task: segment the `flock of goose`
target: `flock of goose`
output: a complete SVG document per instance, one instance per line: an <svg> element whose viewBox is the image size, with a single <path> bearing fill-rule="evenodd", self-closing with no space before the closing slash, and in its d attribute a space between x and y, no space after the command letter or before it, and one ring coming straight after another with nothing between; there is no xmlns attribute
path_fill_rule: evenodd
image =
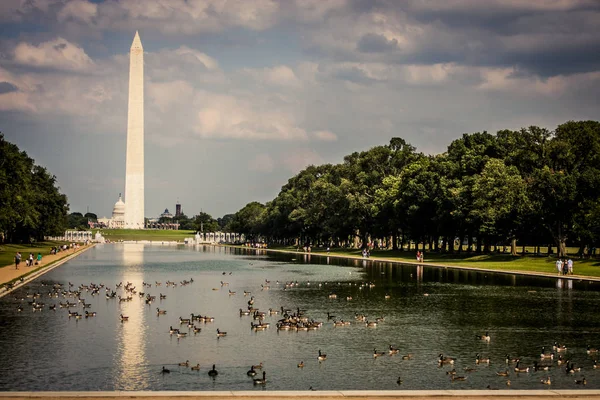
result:
<svg viewBox="0 0 600 400"><path fill-rule="evenodd" d="M50 289L45 293L39 292L27 293L23 296L15 295L13 299L19 302L16 312L23 312L25 308L24 300L33 312L40 312L45 309L56 312L58 308L67 310L69 320L96 317L97 313L91 310L91 303L86 302L85 296L101 296L102 291L107 301L130 302L136 297L142 300L149 306L157 300L156 296L150 294L149 290L160 288L163 283L156 281L152 283L142 282L142 288L138 289L132 282L115 284L114 289L102 284L95 283L75 285L70 282L66 284L42 281L42 286ZM384 321L384 317L379 317L369 320L365 314L355 313L353 322L336 317L327 311L326 322L316 320L307 316L307 311L299 308L287 309L283 306L262 311L256 307L255 298L250 291L244 291L243 296L248 299L245 306L239 309L239 317L251 317L250 328L254 331L265 331L272 325L266 321L267 317L278 317L275 327L278 331L307 331L320 329L325 323L337 327L361 324L368 328L375 328ZM526 374L536 372L544 372L544 377L539 380L541 384L552 385L552 380L547 371L562 368L567 375L573 375L582 372L582 367L577 365L568 357L567 347L554 342L550 352L544 346L533 365L525 365L521 358L512 358L507 354L501 364L505 366L495 374L500 377L510 378L514 374ZM216 322L213 316L191 313L189 318L178 317L175 327L171 326L168 333L180 338L201 333L203 328L196 324L207 324ZM477 368L467 367L463 368L464 374L459 374L455 367L457 363L455 358L439 354L438 367L452 367L446 373L452 382L467 381L469 373L475 372ZM268 382L262 363L251 365L247 373L254 385L264 385ZM401 354L399 349L390 344L386 352L373 349L373 359L387 355L399 357L403 360L413 360L413 354ZM588 346L585 353L594 359L590 369L599 369L595 358L599 350ZM284 290L301 286L296 280L284 283L276 282L276 286ZM490 359L479 353L474 358L474 364L493 365ZM185 286L194 283L192 278L181 282L165 281L165 287ZM200 363L193 365L187 360L176 365L200 372ZM491 335L487 332L481 335L475 335L476 340L488 343L492 341ZM313 354L318 362L325 362L328 356L319 349ZM212 290L228 289L229 296L235 296L237 292L230 290L228 282L220 281L221 287ZM572 381L577 385L587 385L587 379L582 375ZM360 290L374 287L374 283L350 283L358 286ZM215 379L219 373L214 363L207 374ZM227 337L227 332L215 328L217 339ZM271 282L266 280L260 286L261 291L271 289ZM61 299L56 303L47 305L41 300L45 297L51 299ZM156 316L167 316L167 310L156 307ZM127 323L130 317L121 313L119 317L121 323ZM328 295L328 299L336 300L338 296L333 289ZM168 374L172 371L164 366L159 373ZM158 299L165 300L168 296L160 292ZM304 360L297 364L298 368L304 368ZM396 381L399 386L404 382L399 376ZM512 385L509 378L504 381L506 386ZM352 296L346 296L345 300L352 301ZM390 294L385 294L384 299L390 299ZM311 283L306 281L305 286L310 287ZM319 282L317 286L328 285Z"/></svg>

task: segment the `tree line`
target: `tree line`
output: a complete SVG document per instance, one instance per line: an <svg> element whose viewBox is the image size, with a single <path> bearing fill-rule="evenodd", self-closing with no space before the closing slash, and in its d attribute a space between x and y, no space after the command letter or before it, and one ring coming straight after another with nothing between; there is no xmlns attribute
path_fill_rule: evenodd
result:
<svg viewBox="0 0 600 400"><path fill-rule="evenodd" d="M402 138L392 138L388 144L345 156L342 163L310 166L288 180L275 199L264 204L252 201L234 215L230 224L231 230L280 244L307 243L338 246L367 243L374 240L389 248L398 249L411 242L444 252L465 251L489 252L493 247L504 246L516 255L518 246L556 246L559 257L566 256L566 246L578 246L581 254L596 248L600 240L600 123L596 121L570 121L560 125L553 131L534 126L516 131L503 129L494 135L484 131L467 134L451 142L444 154L428 155L419 152Z"/></svg>
<svg viewBox="0 0 600 400"><path fill-rule="evenodd" d="M11 243L28 243L33 240L41 241L46 236L63 235L66 224L66 219L68 208L67 197L61 193L56 181L56 177L48 172L45 168L35 164L34 160L28 156L25 151L20 151L16 145L5 140L4 135L0 134L0 241Z"/></svg>

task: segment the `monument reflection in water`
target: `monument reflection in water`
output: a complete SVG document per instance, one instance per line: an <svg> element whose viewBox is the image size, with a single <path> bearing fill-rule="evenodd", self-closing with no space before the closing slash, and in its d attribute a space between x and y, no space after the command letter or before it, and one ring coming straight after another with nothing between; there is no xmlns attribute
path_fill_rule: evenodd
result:
<svg viewBox="0 0 600 400"><path fill-rule="evenodd" d="M141 390L148 385L145 373L147 363L146 354L147 337L146 339L147 325L146 320L147 312L141 307L128 307L123 309L123 313L128 317L128 321L116 325L116 336L118 340L117 350L114 354L116 368L114 378L117 387L124 388L121 390ZM124 284L131 282L137 285L137 291L145 291L141 284L144 280L144 244L129 244L117 250L122 252L124 268L118 280Z"/></svg>
<svg viewBox="0 0 600 400"><path fill-rule="evenodd" d="M98 246L0 300L0 353L7 362L0 363L0 390L292 390L306 390L310 387L321 390L466 389L506 388L505 381L511 379L513 389L550 389L539 381L550 375L553 389L578 389L575 380L586 376L588 388L600 388L600 378L592 368L596 355L587 355L586 346L600 347L599 283L585 281L521 276L356 260L348 260L304 254L278 254L220 247L186 247L115 244ZM137 293L129 303L106 298L103 291L95 297L82 288L82 296L98 315L88 319L69 318L66 309L48 310L47 305L78 301L73 298L48 298L52 286L41 282L63 284L63 291L93 282L114 289L119 282L132 282L138 290L157 297L157 302L148 305ZM568 351L562 354L583 370L569 375L556 359L543 361L551 370L518 374L513 372L514 364L505 365L506 355L520 358L526 367L540 361L542 346L550 353L554 341L568 345ZM269 316L268 309L302 309L310 319L324 322L322 328L312 331L279 331L274 327L282 314ZM250 329L251 317L240 315L239 309L246 309L251 295L255 298L254 306L267 313L268 330L256 332ZM454 383L446 373L452 366L438 367L439 353L457 358L454 368L468 380ZM195 323L203 330L196 334L178 319L192 314L213 316L215 323ZM267 386L255 386L246 374L250 365L262 363L267 374ZM41 293L47 309L33 313L27 303L33 293ZM356 314L365 314L370 322L382 318L375 329L355 320ZM189 334L183 339L169 334L170 325ZM333 319L351 321L351 326L334 327ZM493 339L489 343L474 338L488 331ZM190 365L200 364L200 371L177 365L189 359ZM213 379L206 374L214 363L220 374ZM390 344L399 348L401 353L391 356L386 353ZM475 358L478 353L492 362L476 365ZM329 355L324 363L317 360L318 349ZM216 329L227 331L227 337L217 338ZM495 375L509 368L509 378ZM120 322L120 313L130 317L128 322ZM157 315L156 308L168 310L166 315ZM386 355L374 358L373 349ZM160 373L163 366L171 370L170 374ZM405 360L400 356L410 354L413 359ZM193 284L180 285L193 277ZM179 284L167 287L166 280ZM74 309L82 313L79 303ZM296 367L301 360L305 368Z"/></svg>

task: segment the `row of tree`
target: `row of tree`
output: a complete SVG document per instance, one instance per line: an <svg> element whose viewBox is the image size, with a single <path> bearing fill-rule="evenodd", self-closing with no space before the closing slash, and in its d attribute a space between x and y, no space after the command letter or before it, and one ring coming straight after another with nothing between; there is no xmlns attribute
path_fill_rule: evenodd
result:
<svg viewBox="0 0 600 400"><path fill-rule="evenodd" d="M209 213L201 212L191 218L183 214L172 217L159 217L158 223L178 223L181 230L191 230L207 232L230 232L229 224L233 217L233 214L229 214L217 219L213 218ZM89 212L83 214L79 212L71 212L67 218L67 227L71 229L86 230L90 227L89 222L97 222L97 214Z"/></svg>
<svg viewBox="0 0 600 400"><path fill-rule="evenodd" d="M0 241L11 243L27 243L33 240L43 240L44 236L52 236L64 233L68 208L67 197L61 193L56 181L56 177L48 172L45 168L38 165L24 151L20 151L16 145L5 140L4 136L0 133Z"/></svg>
<svg viewBox="0 0 600 400"><path fill-rule="evenodd" d="M469 250L489 251L491 246L506 245L516 254L516 245L556 245L559 256L565 256L567 244L579 246L581 252L597 247L600 242L600 123L595 121L571 121L557 127L554 132L534 126L519 131L501 130L494 135L486 132L466 134L451 143L444 154L425 156L401 138L392 138L389 144L346 156L342 164L310 166L291 178L274 199L266 204L254 202L248 204L234 215L229 226L234 231L284 244L299 243L324 243L335 246L359 242L365 245L375 238L388 247L398 248L409 242L423 243L441 251L462 251L464 242Z"/></svg>

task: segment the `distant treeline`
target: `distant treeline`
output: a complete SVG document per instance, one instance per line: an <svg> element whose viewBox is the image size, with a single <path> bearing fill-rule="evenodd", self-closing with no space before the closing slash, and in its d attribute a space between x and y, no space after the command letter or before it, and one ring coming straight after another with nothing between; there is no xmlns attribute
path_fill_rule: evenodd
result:
<svg viewBox="0 0 600 400"><path fill-rule="evenodd" d="M534 126L519 131L503 130L493 134L482 132L467 134L449 144L446 153L435 155L423 155L402 138L392 138L390 144L347 155L342 164L310 166L291 178L274 199L264 205L256 202L249 203L235 214L230 228L235 231L285 244L297 242L342 245L356 241L363 244L375 239L389 247L397 248L410 241L426 244L431 248L449 252L466 250L489 251L492 246L510 246L514 255L517 245L555 245L560 256L565 255L567 244L579 247L582 253L599 245L600 237L600 123L596 121L571 121L558 126L554 131ZM468 247L453 245L458 241Z"/></svg>
<svg viewBox="0 0 600 400"><path fill-rule="evenodd" d="M61 193L56 185L56 177L48 173L45 168L35 164L33 159L15 145L5 140L4 136L0 133L0 242L19 243L27 243L32 240L43 240L44 236L63 235L66 224L66 217L68 209L67 197Z"/></svg>

